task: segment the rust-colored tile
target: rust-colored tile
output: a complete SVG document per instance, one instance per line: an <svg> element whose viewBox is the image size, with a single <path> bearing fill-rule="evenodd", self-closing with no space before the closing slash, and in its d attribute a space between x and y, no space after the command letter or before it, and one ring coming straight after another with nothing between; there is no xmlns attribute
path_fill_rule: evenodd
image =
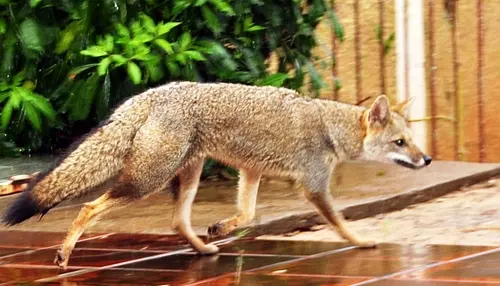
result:
<svg viewBox="0 0 500 286"><path fill-rule="evenodd" d="M496 285L500 285L500 284L494 284L477 282L463 281L457 280L453 281L439 280L422 280L418 279L414 280L400 279L390 279L384 280L374 282L367 285L380 286L425 286L429 285L442 286L477 286Z"/></svg>
<svg viewBox="0 0 500 286"><path fill-rule="evenodd" d="M51 246L56 245L61 243L64 238L65 233L51 232L40 232L18 231L2 231L0 234L0 246L5 247L11 247L34 248L39 248Z"/></svg>
<svg viewBox="0 0 500 286"><path fill-rule="evenodd" d="M152 271L136 270L114 269L108 269L110 270L97 271L84 274L59 280L53 282L40 284L41 285L69 285L73 286L80 285L168 285L172 286L177 285L185 285L185 283L177 281L185 281L182 271Z"/></svg>
<svg viewBox="0 0 500 286"><path fill-rule="evenodd" d="M64 238L66 234L61 232L41 232L19 231L0 231L0 247L21 248L42 248L57 245L62 243ZM95 233L88 233L83 235L80 239L84 239L100 235Z"/></svg>
<svg viewBox="0 0 500 286"><path fill-rule="evenodd" d="M278 270L285 271L290 274L305 274L349 276L368 276L375 277L390 274L409 269L425 265L437 261L441 261L475 253L489 249L488 247L443 246L410 246L391 244L380 244L376 249L356 249L301 261L284 265L268 268L258 271L260 273L270 273Z"/></svg>
<svg viewBox="0 0 500 286"><path fill-rule="evenodd" d="M152 255L148 253L134 252L117 252L101 250L83 250L75 249L71 255L68 265L74 267L76 266L81 267L99 267L136 259ZM38 265L49 266L54 266L54 261L56 250L54 249L43 249L30 253L17 255L6 259L5 261L9 264Z"/></svg>
<svg viewBox="0 0 500 286"><path fill-rule="evenodd" d="M339 249L350 245L346 243L325 242L309 241L288 241L266 240L261 240L246 239L237 241L220 247L220 253L238 253L243 250L245 254L271 254L278 255L301 256L305 256L337 249Z"/></svg>
<svg viewBox="0 0 500 286"><path fill-rule="evenodd" d="M493 247L479 246L440 245L410 245L388 244L379 244L375 249L357 249L347 252L339 253L335 255L340 258L359 259L392 260L401 260L428 263L447 260L485 251Z"/></svg>
<svg viewBox="0 0 500 286"><path fill-rule="evenodd" d="M320 285L324 286L345 285L350 285L365 280L365 278L351 278L328 276L321 277L317 276L295 275L263 275L243 274L239 276L233 275L212 279L207 279L207 281L194 284L197 286L224 286L228 285L251 286L257 285L270 286L312 286Z"/></svg>
<svg viewBox="0 0 500 286"><path fill-rule="evenodd" d="M2 259L3 256L10 255L12 254L21 252L26 251L26 249L12 248L8 248L0 247L0 265L3 264Z"/></svg>
<svg viewBox="0 0 500 286"><path fill-rule="evenodd" d="M417 277L423 279L436 279L455 280L459 281L462 280L484 282L495 282L500 283L500 252L496 252L454 263L445 264L440 266L414 272L407 275L405 277L413 278Z"/></svg>
<svg viewBox="0 0 500 286"><path fill-rule="evenodd" d="M427 253L427 256L431 258L431 260L441 261L448 260L469 255L481 252L495 248L490 246L472 246L450 245L425 245L417 247L417 249L421 249Z"/></svg>
<svg viewBox="0 0 500 286"><path fill-rule="evenodd" d="M243 250L245 254L267 254L297 256L314 254L337 249L348 246L348 243L323 242L301 241L286 241L243 239L220 247L220 253L238 253ZM137 234L130 234L120 233L79 243L76 247L82 249L86 248L97 249L115 249L138 250L161 251L192 247L183 237L176 235ZM206 236L201 238L207 240Z"/></svg>
<svg viewBox="0 0 500 286"><path fill-rule="evenodd" d="M43 278L53 276L75 270L68 270L64 271L56 268L33 268L29 267L27 268L23 267L19 267L13 266L15 267L0 267L0 283L15 283L14 285L21 283L31 282Z"/></svg>
<svg viewBox="0 0 500 286"><path fill-rule="evenodd" d="M428 259L420 257L414 257L411 255L405 255L398 246L392 245L381 245L377 248L373 249L358 249L322 256L315 258L310 258L300 261L259 270L258 273L263 273L267 274L278 271L290 274L319 275L375 277L395 273L407 269L424 265L428 263Z"/></svg>
<svg viewBox="0 0 500 286"><path fill-rule="evenodd" d="M104 237L82 242L77 245L77 248L86 248L109 249L139 250L154 250L161 251L184 248L191 247L191 246L184 238L179 235L167 235L145 234L138 234L118 233Z"/></svg>
<svg viewBox="0 0 500 286"><path fill-rule="evenodd" d="M286 261L292 259L281 256L272 256L268 257L256 256L248 256L220 255L206 256L183 254L131 264L120 267L119 269L139 269L162 270L184 270L184 277L189 277L190 280L196 281L238 271L243 271L260 267L280 262Z"/></svg>

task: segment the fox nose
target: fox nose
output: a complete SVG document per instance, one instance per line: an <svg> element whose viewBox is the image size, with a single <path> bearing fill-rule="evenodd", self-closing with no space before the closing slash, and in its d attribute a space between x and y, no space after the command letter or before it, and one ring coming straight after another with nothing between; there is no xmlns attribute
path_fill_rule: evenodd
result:
<svg viewBox="0 0 500 286"><path fill-rule="evenodd" d="M429 165L432 161L432 158L430 156L426 155L425 156L424 154L423 159L425 163L425 165Z"/></svg>

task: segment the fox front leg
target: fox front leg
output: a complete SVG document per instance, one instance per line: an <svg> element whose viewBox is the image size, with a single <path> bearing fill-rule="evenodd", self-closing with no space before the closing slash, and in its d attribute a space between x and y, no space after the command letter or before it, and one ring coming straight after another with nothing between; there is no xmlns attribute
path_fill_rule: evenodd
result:
<svg viewBox="0 0 500 286"><path fill-rule="evenodd" d="M333 207L333 199L330 193L330 189L329 188L332 169L325 166L325 168L317 168L316 165L315 171L307 175L304 182L305 188L305 196L315 207L318 211L326 220L342 237L358 247L367 248L375 247L376 245L375 241L362 239L356 234L348 228L343 216L335 211Z"/></svg>
<svg viewBox="0 0 500 286"><path fill-rule="evenodd" d="M189 167L182 170L179 174L179 185L178 196L176 199L176 207L172 225L184 238L188 240L193 247L201 254L216 254L219 250L217 246L213 244L205 244L196 234L191 225L191 217L192 205L194 201L196 193L198 189L199 181L203 166L203 161L201 158L198 162L192 163Z"/></svg>
<svg viewBox="0 0 500 286"><path fill-rule="evenodd" d="M238 185L237 214L229 218L216 223L208 228L208 233L210 237L224 236L226 235L238 227L247 225L252 221L255 216L256 203L258 190L261 177L261 171L245 170L241 169L240 172L240 176Z"/></svg>

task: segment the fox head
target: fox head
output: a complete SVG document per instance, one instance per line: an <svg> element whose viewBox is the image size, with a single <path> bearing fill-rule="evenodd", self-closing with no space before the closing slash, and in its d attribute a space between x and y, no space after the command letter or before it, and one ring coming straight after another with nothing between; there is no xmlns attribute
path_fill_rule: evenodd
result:
<svg viewBox="0 0 500 286"><path fill-rule="evenodd" d="M407 100L392 107L390 105L388 99L385 95L379 95L369 109L365 111L363 118L366 134L363 143L363 157L369 160L373 160L383 162L391 162L408 168L417 169L423 168L431 163L432 159L418 148L413 141L412 137L412 133L407 120L404 115L406 109L410 104L412 99Z"/></svg>

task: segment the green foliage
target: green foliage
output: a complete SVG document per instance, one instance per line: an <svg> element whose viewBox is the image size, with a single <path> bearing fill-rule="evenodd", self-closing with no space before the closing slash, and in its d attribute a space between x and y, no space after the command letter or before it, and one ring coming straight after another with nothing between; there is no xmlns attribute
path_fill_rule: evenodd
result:
<svg viewBox="0 0 500 286"><path fill-rule="evenodd" d="M23 125L26 118L31 125L36 131L41 131L42 127L42 117L46 119L50 122L54 122L56 114L48 99L32 91L34 87L33 83L30 81L25 81L25 76L23 71L13 77L12 81L10 83L4 82L0 82L0 105L4 102L0 119L0 130L6 130L13 117L13 114L18 113L16 123L19 125Z"/></svg>
<svg viewBox="0 0 500 286"><path fill-rule="evenodd" d="M7 134L4 133L0 133L0 157L16 157L21 155L22 149L16 147L14 143L8 138Z"/></svg>
<svg viewBox="0 0 500 286"><path fill-rule="evenodd" d="M395 39L395 33L393 32L385 39L383 39L382 34L381 26L377 25L376 30L376 37L378 42L383 44L384 50L384 55L387 55L390 51L394 43Z"/></svg>
<svg viewBox="0 0 500 286"><path fill-rule="evenodd" d="M330 19L330 21L332 24L332 28L334 32L336 38L340 40L340 42L343 42L344 40L344 30L342 25L341 25L339 20L332 7L331 6L326 4L327 12Z"/></svg>
<svg viewBox="0 0 500 286"><path fill-rule="evenodd" d="M324 0L308 0L305 6L300 1L292 0L263 1L259 0L137 0L133 1L117 0L90 1L56 0L0 1L0 134L6 138L0 139L0 156L19 153L18 146L27 152L49 152L65 146L105 118L117 103L148 88L171 81L180 80L211 82L223 81L260 85L283 86L297 90L303 86L306 75L310 77L316 93L322 86L322 81L311 60L311 51L317 45L312 32L323 16L330 16L336 36L342 40L345 34L335 14ZM278 56L278 71L274 75L268 72L267 60L272 52Z"/></svg>

